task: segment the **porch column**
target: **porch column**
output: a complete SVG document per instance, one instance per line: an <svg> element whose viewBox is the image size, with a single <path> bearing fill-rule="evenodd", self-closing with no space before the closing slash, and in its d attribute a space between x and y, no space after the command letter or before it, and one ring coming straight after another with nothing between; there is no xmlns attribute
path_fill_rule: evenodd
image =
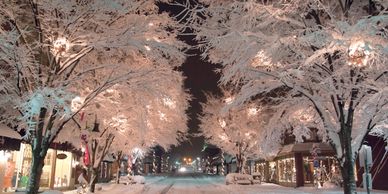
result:
<svg viewBox="0 0 388 194"><path fill-rule="evenodd" d="M269 170L270 168L269 161L265 161L264 170L264 175L263 175L265 178L265 182L270 182L270 170Z"/></svg>
<svg viewBox="0 0 388 194"><path fill-rule="evenodd" d="M296 187L304 186L303 168L303 158L301 153L295 153L294 155L295 159L295 163L296 177Z"/></svg>

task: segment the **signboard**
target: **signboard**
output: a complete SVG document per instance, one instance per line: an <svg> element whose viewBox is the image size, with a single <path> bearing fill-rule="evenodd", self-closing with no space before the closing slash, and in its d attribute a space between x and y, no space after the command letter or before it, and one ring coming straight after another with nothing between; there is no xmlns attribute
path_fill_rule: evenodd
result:
<svg viewBox="0 0 388 194"><path fill-rule="evenodd" d="M64 153L59 153L61 154L57 154L57 158L60 159L66 159L67 157L68 156Z"/></svg>

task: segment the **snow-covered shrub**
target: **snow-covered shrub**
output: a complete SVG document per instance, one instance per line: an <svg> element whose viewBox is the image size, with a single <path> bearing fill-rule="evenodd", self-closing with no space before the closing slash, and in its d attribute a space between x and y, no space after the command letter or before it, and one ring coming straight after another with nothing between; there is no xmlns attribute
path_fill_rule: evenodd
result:
<svg viewBox="0 0 388 194"><path fill-rule="evenodd" d="M145 177L144 176L136 175L131 177L133 181L137 184L145 184Z"/></svg>
<svg viewBox="0 0 388 194"><path fill-rule="evenodd" d="M330 181L325 181L327 182L324 182L322 187L326 189L335 189L340 187L334 183Z"/></svg>

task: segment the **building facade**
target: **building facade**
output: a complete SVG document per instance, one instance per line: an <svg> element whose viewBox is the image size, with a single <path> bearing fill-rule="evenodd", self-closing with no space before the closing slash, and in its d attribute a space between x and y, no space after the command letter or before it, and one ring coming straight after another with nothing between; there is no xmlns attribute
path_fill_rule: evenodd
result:
<svg viewBox="0 0 388 194"><path fill-rule="evenodd" d="M52 189L65 189L74 188L75 180L75 174L74 170L76 165L79 163L73 153L69 152L52 149L49 149L46 156L40 183L42 190L51 188ZM9 150L1 151L5 153L5 158L3 158L4 163L1 167L0 171L5 172L1 175L3 180L3 191L9 192L16 191L24 191L28 185L31 162L32 162L31 145L21 143L20 150Z"/></svg>

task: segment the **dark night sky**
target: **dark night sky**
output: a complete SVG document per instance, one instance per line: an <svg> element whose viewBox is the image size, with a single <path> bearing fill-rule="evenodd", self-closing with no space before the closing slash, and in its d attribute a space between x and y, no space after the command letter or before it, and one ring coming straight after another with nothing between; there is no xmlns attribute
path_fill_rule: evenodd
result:
<svg viewBox="0 0 388 194"><path fill-rule="evenodd" d="M188 111L188 115L190 120L188 121L189 133L189 139L180 145L176 147L172 147L171 151L171 156L174 158L184 157L187 156L196 157L200 156L204 143L204 137L194 137L192 136L198 132L200 122L198 117L201 112L201 107L200 103L206 101L205 94L210 92L213 93L219 91L217 84L219 77L214 71L217 66L202 61L197 51L197 54L193 56L189 56L186 61L183 65L181 69L186 77L185 84L185 88L187 88L192 96L193 99L190 103L190 107Z"/></svg>
<svg viewBox="0 0 388 194"><path fill-rule="evenodd" d="M186 78L185 81L185 87L190 93L192 97L192 101L190 103L190 107L187 112L189 117L188 126L189 129L188 140L176 147L172 147L170 151L171 158L178 158L187 156L196 157L200 156L204 143L204 139L202 136L198 137L199 136L194 137L198 132L200 122L198 117L202 110L200 103L206 101L205 94L208 93L218 93L219 91L217 84L219 77L214 71L217 67L216 65L210 64L202 60L201 59L199 50L190 50L190 54L180 69ZM182 8L165 4L159 4L160 12L169 12L171 16L179 14ZM193 36L180 36L179 38L191 45L195 45L195 42L192 40Z"/></svg>

